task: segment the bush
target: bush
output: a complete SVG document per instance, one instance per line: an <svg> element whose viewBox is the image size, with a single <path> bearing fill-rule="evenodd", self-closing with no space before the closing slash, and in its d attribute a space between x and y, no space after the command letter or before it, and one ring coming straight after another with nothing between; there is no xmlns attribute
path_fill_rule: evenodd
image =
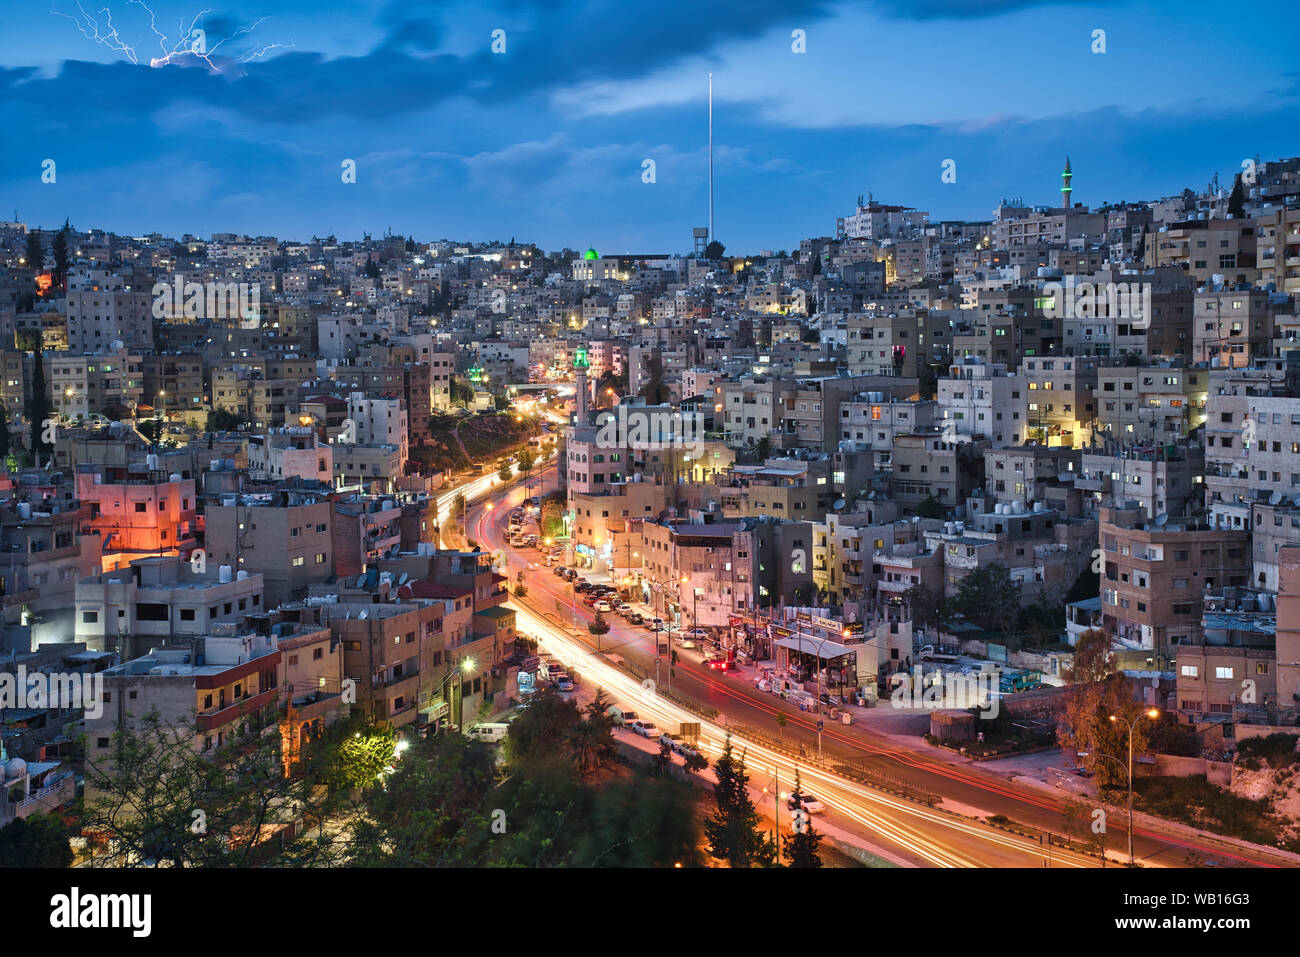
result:
<svg viewBox="0 0 1300 957"><path fill-rule="evenodd" d="M1279 732L1260 738L1248 738L1238 742L1236 751L1238 760L1244 762L1264 761L1272 769L1281 769L1300 762L1300 755L1295 752L1296 743L1300 736Z"/></svg>

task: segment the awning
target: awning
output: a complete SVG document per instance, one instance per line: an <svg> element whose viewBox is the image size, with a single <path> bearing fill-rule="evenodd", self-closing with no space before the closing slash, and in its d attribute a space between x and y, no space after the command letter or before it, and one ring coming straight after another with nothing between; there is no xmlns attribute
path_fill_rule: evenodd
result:
<svg viewBox="0 0 1300 957"><path fill-rule="evenodd" d="M830 639L819 639L806 635L802 636L796 635L775 637L774 642L778 646L808 654L817 655L824 660L836 658L864 649L866 645L845 645Z"/></svg>

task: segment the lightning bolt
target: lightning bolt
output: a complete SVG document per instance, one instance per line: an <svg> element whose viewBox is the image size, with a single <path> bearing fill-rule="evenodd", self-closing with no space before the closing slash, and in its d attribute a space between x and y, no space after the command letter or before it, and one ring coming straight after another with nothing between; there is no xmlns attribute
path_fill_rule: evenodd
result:
<svg viewBox="0 0 1300 957"><path fill-rule="evenodd" d="M204 8L188 21L183 17L178 20L178 31L174 39L159 28L156 13L142 0L126 0L126 6L138 6L149 15L149 29L157 41L161 55L149 58L148 65L152 68L160 68L175 63L202 62L212 74L226 74L233 65L245 64L261 58L272 50L293 48L293 41L265 43L239 53L217 55L221 48L253 33L269 17L263 17L208 46L202 21L212 10ZM135 48L123 38L113 23L111 10L106 5L93 16L84 8L79 0L75 0L79 15L75 16L51 8L51 13L72 21L84 37L123 55L134 65L139 65L140 60Z"/></svg>

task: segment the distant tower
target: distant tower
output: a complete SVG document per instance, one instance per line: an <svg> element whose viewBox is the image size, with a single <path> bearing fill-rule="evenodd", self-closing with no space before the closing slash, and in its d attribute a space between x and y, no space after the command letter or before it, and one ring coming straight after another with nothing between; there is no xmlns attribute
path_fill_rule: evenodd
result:
<svg viewBox="0 0 1300 957"><path fill-rule="evenodd" d="M589 397L588 376L589 362L587 351L584 347L580 347L575 350L573 365L575 374L576 394L576 425L588 425L588 409Z"/></svg>
<svg viewBox="0 0 1300 957"><path fill-rule="evenodd" d="M1060 189L1062 196L1062 206L1066 209L1070 209L1072 205L1071 201L1072 193L1071 179L1072 179L1071 165L1068 155L1067 156L1064 169L1062 175L1062 185Z"/></svg>

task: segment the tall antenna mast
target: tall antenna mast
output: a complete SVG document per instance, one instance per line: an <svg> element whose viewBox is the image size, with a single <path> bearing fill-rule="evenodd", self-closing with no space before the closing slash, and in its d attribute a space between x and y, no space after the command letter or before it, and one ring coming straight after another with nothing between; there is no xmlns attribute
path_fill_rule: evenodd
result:
<svg viewBox="0 0 1300 957"><path fill-rule="evenodd" d="M713 187L714 183L713 166L712 103L712 74L711 71L708 75L708 140L709 162L709 240L713 242L716 238L714 231L714 210Z"/></svg>

